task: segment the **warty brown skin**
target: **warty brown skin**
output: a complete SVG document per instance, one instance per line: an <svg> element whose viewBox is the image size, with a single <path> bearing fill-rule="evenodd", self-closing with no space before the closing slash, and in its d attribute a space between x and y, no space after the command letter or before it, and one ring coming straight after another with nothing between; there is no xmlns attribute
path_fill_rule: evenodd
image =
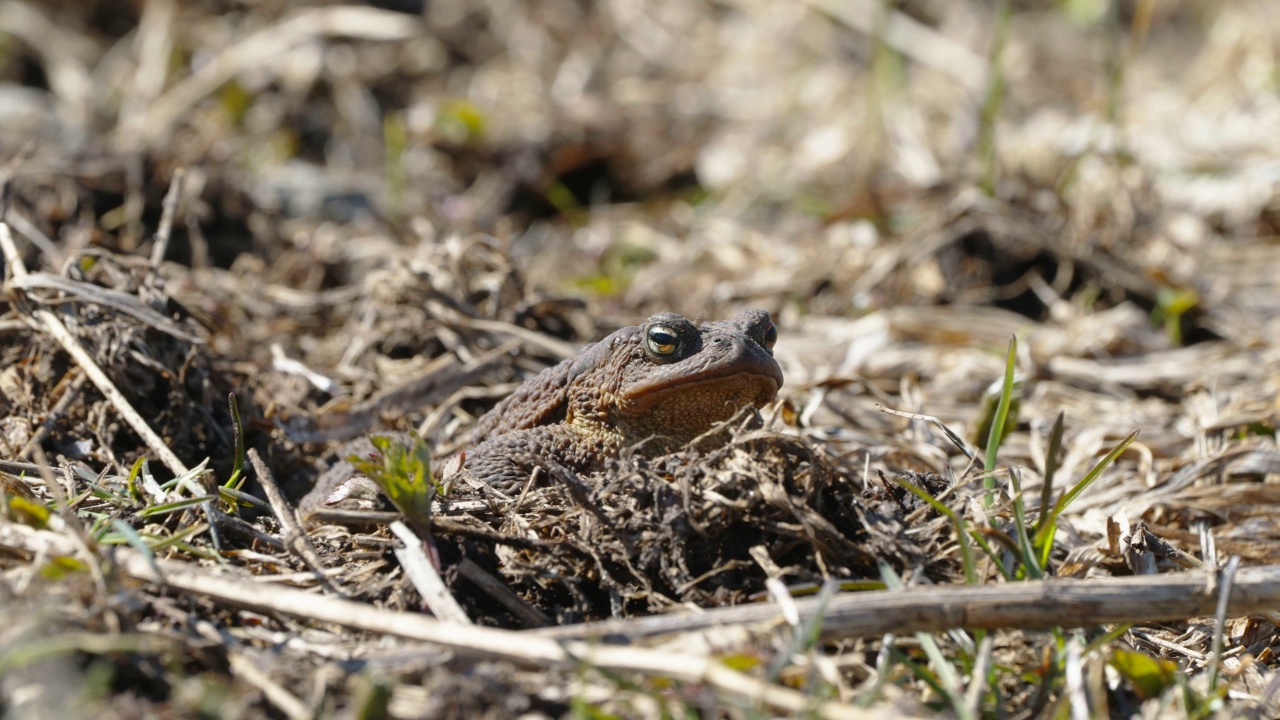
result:
<svg viewBox="0 0 1280 720"><path fill-rule="evenodd" d="M577 355L532 377L478 421L462 465L465 472L502 490L519 489L537 466L552 461L580 473L602 470L608 460L630 446L643 456L663 455L685 445L746 407L760 407L772 401L784 380L772 353L777 332L766 310L746 310L730 320L695 324L674 312L655 315L639 326L625 327L586 347Z"/></svg>

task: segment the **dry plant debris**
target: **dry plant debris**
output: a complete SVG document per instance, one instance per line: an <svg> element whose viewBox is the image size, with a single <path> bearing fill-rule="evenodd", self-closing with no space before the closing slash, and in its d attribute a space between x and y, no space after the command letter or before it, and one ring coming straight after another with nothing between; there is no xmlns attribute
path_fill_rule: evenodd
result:
<svg viewBox="0 0 1280 720"><path fill-rule="evenodd" d="M1279 712L1280 451L1274 442L1280 406L1280 91L1280 16L1262 3L851 1L380 2L376 4L0 0L0 251L0 714L17 717L610 717L813 715L824 717L1271 717ZM612 330L661 311L718 319L749 306L771 311L786 383L776 405L727 424L723 446L648 459L624 452L597 476L548 467L514 497L468 482L436 488L426 476L463 448L474 420L526 378ZM408 490L394 509L356 471Z"/></svg>

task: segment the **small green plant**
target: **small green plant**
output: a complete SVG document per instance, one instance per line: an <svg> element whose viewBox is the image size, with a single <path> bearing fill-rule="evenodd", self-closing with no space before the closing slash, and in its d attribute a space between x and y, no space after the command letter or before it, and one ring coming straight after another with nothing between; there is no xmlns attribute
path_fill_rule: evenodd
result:
<svg viewBox="0 0 1280 720"><path fill-rule="evenodd" d="M366 674L359 678L357 688L353 698L353 704L357 709L355 713L356 720L384 720L391 717L390 708L392 693L392 684L387 678Z"/></svg>
<svg viewBox="0 0 1280 720"><path fill-rule="evenodd" d="M1176 663L1169 660L1154 658L1143 653L1122 648L1115 648L1109 653L1108 664L1122 676L1141 699L1146 700L1156 698L1177 685L1178 667Z"/></svg>
<svg viewBox="0 0 1280 720"><path fill-rule="evenodd" d="M924 488L899 475L895 481L950 520L955 529L956 547L968 584L981 584L990 572L997 572L1007 582L1042 579L1049 575L1059 517L1136 439L1136 430L1124 438L1056 500L1054 490L1065 431L1065 414L1059 413L1049 432L1038 518L1027 506L1021 471L1018 467L1002 468L998 466L998 450L1004 438L1015 426L1018 386L1013 376L1017 342L1011 339L999 394L990 393L980 414L987 442L984 455L982 504L991 520L1008 519L998 523L977 523L933 496ZM1072 640L1062 628L1050 628L1056 651L1037 674L1015 668L990 664L990 641L985 632L952 632L950 650L945 650L937 634L917 633L915 654L893 646L891 637L886 637L883 646L891 651L877 663L877 673L890 673L889 658L942 698L957 717L978 717L984 707L998 707L1002 675L1019 674L1021 681L1041 684L1038 707L1046 708L1055 694L1060 710L1065 702L1062 687L1068 665L1110 650L1115 640L1130 628L1121 625L1085 646L1080 640ZM1129 683L1144 688L1138 694L1173 692L1165 666L1122 655L1112 665ZM888 588L900 586L901 582L887 565L880 572ZM1213 704L1199 697L1179 698L1184 707L1205 707ZM975 544L989 560L986 571L979 567L971 547ZM994 480L1004 473L1010 479L1004 492ZM874 696L882 681L868 692Z"/></svg>
<svg viewBox="0 0 1280 720"><path fill-rule="evenodd" d="M25 498L19 495L11 495L6 492L4 496L7 511L6 515L12 520L39 529L47 529L52 513L50 508L39 502Z"/></svg>
<svg viewBox="0 0 1280 720"><path fill-rule="evenodd" d="M1101 474L1138 436L1139 430L1134 430L1117 445L1082 478L1074 485L1051 507L1042 507L1040 519L1037 524L1034 543L1042 567L1047 567L1053 547L1058 517L1082 492L1098 478Z"/></svg>
<svg viewBox="0 0 1280 720"><path fill-rule="evenodd" d="M487 131L488 119L480 108L466 100L456 99L444 102L435 116L435 128L446 141L458 145L476 143L482 140Z"/></svg>
<svg viewBox="0 0 1280 720"><path fill-rule="evenodd" d="M1175 346L1181 346L1183 342L1181 326L1183 316L1195 308L1199 302L1199 294L1192 288L1170 288L1166 287L1159 290L1157 294L1157 303L1152 312L1152 322L1162 324L1171 344Z"/></svg>
<svg viewBox="0 0 1280 720"><path fill-rule="evenodd" d="M431 471L429 453L424 442L416 437L412 448L386 436L374 436L370 440L379 453L373 458L363 458L354 456L348 459L356 469L368 476L403 514L407 523L420 533L426 533L430 526L432 500L440 488Z"/></svg>

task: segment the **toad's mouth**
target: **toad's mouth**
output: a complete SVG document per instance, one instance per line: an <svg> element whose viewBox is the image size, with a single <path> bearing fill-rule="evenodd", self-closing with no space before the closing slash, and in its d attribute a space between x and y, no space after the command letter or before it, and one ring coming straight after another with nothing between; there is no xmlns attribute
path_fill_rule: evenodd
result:
<svg viewBox="0 0 1280 720"><path fill-rule="evenodd" d="M761 407L774 400L782 380L780 371L775 366L768 371L756 370L740 370L694 379L683 379L649 384L633 388L622 396L621 414L628 420L640 421L645 425L672 435L681 435L701 432L714 424L729 419L745 406Z"/></svg>

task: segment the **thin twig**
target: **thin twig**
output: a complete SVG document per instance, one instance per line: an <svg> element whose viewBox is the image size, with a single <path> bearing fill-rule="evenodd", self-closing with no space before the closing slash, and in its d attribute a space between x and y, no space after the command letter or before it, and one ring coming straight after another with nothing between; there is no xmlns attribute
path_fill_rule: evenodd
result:
<svg viewBox="0 0 1280 720"><path fill-rule="evenodd" d="M167 251L173 224L181 198L184 184L185 172L184 168L178 168L174 172L170 185L162 205L162 215L154 240L150 261L152 269L158 268L163 261Z"/></svg>
<svg viewBox="0 0 1280 720"><path fill-rule="evenodd" d="M458 574L485 591L488 595L499 602L516 616L526 628L543 627L551 625L551 619L540 610L526 602L507 586L469 558L464 557L455 565Z"/></svg>
<svg viewBox="0 0 1280 720"><path fill-rule="evenodd" d="M1083 581L1056 579L980 586L960 585L914 587L909 591L874 591L844 594L829 601L821 630L828 639L893 633L936 632L959 628L971 629L1089 627L1113 623L1144 623L1213 615L1218 605L1218 575L1207 570L1143 576L1100 578ZM552 628L533 632L557 638L576 638L613 636L635 638L705 629L727 625L750 625L773 622L780 616L776 604L763 604L711 609L696 615L664 615ZM1232 617L1262 612L1280 605L1280 565L1240 568L1225 612ZM811 612L814 600L796 600L801 612Z"/></svg>
<svg viewBox="0 0 1280 720"><path fill-rule="evenodd" d="M41 425L19 452L18 456L24 458L31 457L34 448L40 445L51 431L57 420L79 396L82 389L88 378L84 373L73 370L76 374L55 404L49 411Z"/></svg>
<svg viewBox="0 0 1280 720"><path fill-rule="evenodd" d="M79 300L112 308L134 318L150 327L192 344L205 344L204 339L191 333L180 324L144 304L136 295L44 272L35 272L11 279L9 286L19 290L43 289L54 290L67 294L71 298L60 298L57 302ZM45 304L53 304L39 297L28 295L31 300Z"/></svg>
<svg viewBox="0 0 1280 720"><path fill-rule="evenodd" d="M61 266L65 259L64 252L36 226L14 207L8 207L2 218L9 223L17 234L25 238L45 255L48 266L53 267Z"/></svg>
<svg viewBox="0 0 1280 720"><path fill-rule="evenodd" d="M877 408L885 413L910 419L928 422L938 427L955 446L971 461L976 459L976 452L970 448L962 438L938 418L933 416L896 410L877 404Z"/></svg>
<svg viewBox="0 0 1280 720"><path fill-rule="evenodd" d="M562 341L542 333L535 332L514 324L498 321L479 318L469 318L462 317L451 320L450 324L465 328L508 335L519 339L528 345L542 348L562 360L577 355L580 350L579 346Z"/></svg>
<svg viewBox="0 0 1280 720"><path fill-rule="evenodd" d="M990 70L986 61L961 44L900 11L889 9L871 0L806 0L810 6L836 20L861 32L881 38L886 45L914 60L953 78L977 100L985 90ZM879 18L880 12L889 12L883 23Z"/></svg>
<svg viewBox="0 0 1280 720"><path fill-rule="evenodd" d="M291 720L308 720L317 715L300 700L270 678L258 668L254 661L241 652L233 651L227 655L231 671L243 680L258 689L269 702Z"/></svg>
<svg viewBox="0 0 1280 720"><path fill-rule="evenodd" d="M386 415L408 411L426 405L431 405L452 394L459 388L474 384L482 375L509 361L511 351L519 345L519 341L510 341L492 349L464 364L459 363L453 356L443 356L431 362L403 382L353 406L348 411L326 413L324 427L289 426L288 431L290 440L300 443L352 438L367 433Z"/></svg>
<svg viewBox="0 0 1280 720"><path fill-rule="evenodd" d="M268 467L264 463L255 449L249 448L247 455L275 515L283 531L285 545L312 573L318 583L328 591L339 595L346 596L331 584L325 571L324 564L307 535L302 529L295 510L285 498Z"/></svg>

